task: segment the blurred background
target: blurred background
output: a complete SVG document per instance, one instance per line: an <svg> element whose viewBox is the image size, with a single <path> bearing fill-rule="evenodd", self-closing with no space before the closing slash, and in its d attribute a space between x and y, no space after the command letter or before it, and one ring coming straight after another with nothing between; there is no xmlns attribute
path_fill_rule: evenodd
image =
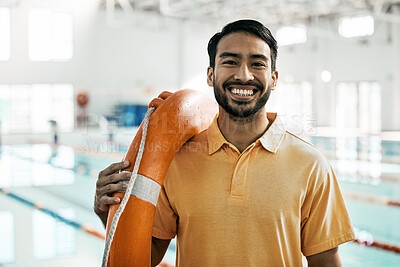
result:
<svg viewBox="0 0 400 267"><path fill-rule="evenodd" d="M257 19L269 27L279 44L277 67L279 74L278 85L267 104L268 110L279 113L289 130L313 144L327 156L336 171L358 239L339 248L343 266L400 266L400 0L390 0L132 0L0 0L0 266L99 266L104 248L104 228L92 210L97 174L111 163L122 159L147 109L148 102L164 90L174 91L184 88L198 89L213 98L213 91L206 83L206 69L208 65L207 44L211 36L229 22L242 18ZM175 258L175 242L172 243L163 261L173 266Z"/></svg>

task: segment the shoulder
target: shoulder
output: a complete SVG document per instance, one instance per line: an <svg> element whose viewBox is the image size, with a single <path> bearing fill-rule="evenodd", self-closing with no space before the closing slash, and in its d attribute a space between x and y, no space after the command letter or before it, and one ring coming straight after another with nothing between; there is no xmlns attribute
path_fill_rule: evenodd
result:
<svg viewBox="0 0 400 267"><path fill-rule="evenodd" d="M316 178L318 180L325 180L327 175L333 172L331 165L327 159L315 146L296 135L288 131L286 131L285 137L282 143L279 151L283 156L288 165L299 172L307 173L307 176Z"/></svg>
<svg viewBox="0 0 400 267"><path fill-rule="evenodd" d="M208 148L207 135L206 130L196 135L182 145L181 147L175 155L168 169L164 183L165 187L171 187L173 184L178 187L181 182L183 178L188 176L188 173L196 173L196 171L200 166L204 166L209 159Z"/></svg>
<svg viewBox="0 0 400 267"><path fill-rule="evenodd" d="M312 144L294 134L289 131L286 131L285 139L282 145L282 150L291 155L296 157L300 157L304 160L318 161L323 162L328 162L325 156Z"/></svg>
<svg viewBox="0 0 400 267"><path fill-rule="evenodd" d="M175 155L173 160L169 169L178 169L178 165L181 168L192 164L199 161L199 160L208 156L207 130L204 130L193 137L182 145L178 151Z"/></svg>
<svg viewBox="0 0 400 267"><path fill-rule="evenodd" d="M207 153L208 151L208 147L207 130L204 130L196 135L186 142L184 143L175 156L176 159L179 159L183 157L194 157L200 155L198 154Z"/></svg>

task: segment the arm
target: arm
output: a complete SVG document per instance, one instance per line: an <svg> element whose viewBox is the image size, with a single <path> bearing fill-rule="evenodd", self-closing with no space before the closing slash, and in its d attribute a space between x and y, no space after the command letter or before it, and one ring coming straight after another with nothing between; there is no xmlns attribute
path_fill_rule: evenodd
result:
<svg viewBox="0 0 400 267"><path fill-rule="evenodd" d="M309 256L307 256L308 266L311 267L340 267L342 266L340 260L338 251L338 247L313 255Z"/></svg>
<svg viewBox="0 0 400 267"><path fill-rule="evenodd" d="M168 240L160 239L153 237L152 236L151 255L151 266L156 266L160 263L163 258L171 240L169 238Z"/></svg>
<svg viewBox="0 0 400 267"><path fill-rule="evenodd" d="M112 194L118 191L125 191L124 184L117 184L118 181L129 180L131 173L116 173L117 171L127 167L130 164L128 163L121 162L112 164L108 167L99 173L99 177L96 186L96 190L94 206L94 210L105 226L106 226L107 222L109 206L112 204L119 203L120 199L117 197L112 197ZM152 237L151 254L151 262L153 267L160 263L168 247L171 240L167 240L159 239Z"/></svg>
<svg viewBox="0 0 400 267"><path fill-rule="evenodd" d="M129 180L131 175L130 173L118 173L116 172L129 166L129 162L121 162L112 164L105 169L100 172L96 185L96 189L94 205L94 211L101 220L106 227L107 222L109 207L111 204L115 204L120 203L120 198L111 196L116 192L121 191L125 191L125 184L116 184L120 181Z"/></svg>

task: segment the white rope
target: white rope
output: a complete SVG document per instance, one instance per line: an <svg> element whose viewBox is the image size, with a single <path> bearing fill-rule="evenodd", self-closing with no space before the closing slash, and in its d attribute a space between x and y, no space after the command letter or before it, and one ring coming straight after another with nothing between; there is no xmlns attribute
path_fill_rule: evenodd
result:
<svg viewBox="0 0 400 267"><path fill-rule="evenodd" d="M150 114L155 110L154 106L148 109L145 115L143 128L141 141L135 163L129 183L123 199L119 207L114 216L107 238L106 242L103 256L102 267L107 267L107 263L111 245L113 240L114 235L117 227L118 222L122 213L123 212L131 194L137 175L143 153L145 143L146 139L147 131L149 120Z"/></svg>

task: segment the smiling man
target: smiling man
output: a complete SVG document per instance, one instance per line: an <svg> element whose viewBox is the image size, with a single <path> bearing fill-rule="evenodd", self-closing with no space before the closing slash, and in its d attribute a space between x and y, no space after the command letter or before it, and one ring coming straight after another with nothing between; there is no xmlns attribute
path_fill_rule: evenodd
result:
<svg viewBox="0 0 400 267"><path fill-rule="evenodd" d="M337 246L354 238L349 217L332 168L322 154L311 145L286 130L276 113L266 113L266 104L271 93L276 87L278 76L276 69L277 45L269 30L259 22L252 20L240 20L229 24L211 38L208 47L210 62L207 72L207 83L214 88L214 93L219 106L219 113L209 128L196 136L182 147L175 157L168 171L158 201L153 229L152 250L152 266L161 261L171 239L177 236L177 266L302 266L302 255L307 257L309 266L341 266ZM111 194L124 189L118 181L127 179L126 174L114 174L118 170L127 166L117 162L101 172L97 186L95 210L104 223L107 219L108 205L118 202ZM164 92L154 104L159 105L169 94Z"/></svg>

